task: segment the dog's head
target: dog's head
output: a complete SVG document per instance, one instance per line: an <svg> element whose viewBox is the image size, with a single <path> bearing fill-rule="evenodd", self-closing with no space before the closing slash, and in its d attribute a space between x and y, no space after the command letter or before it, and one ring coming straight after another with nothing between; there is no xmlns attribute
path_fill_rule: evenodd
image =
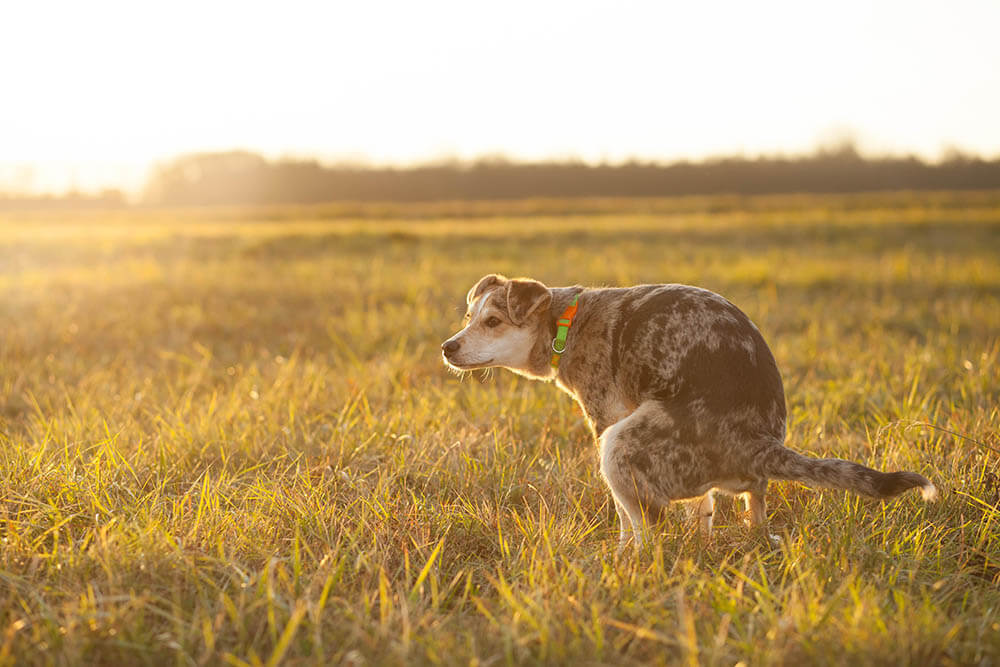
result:
<svg viewBox="0 0 1000 667"><path fill-rule="evenodd" d="M464 328L442 344L443 357L447 365L458 370L469 370L493 367L503 367L529 374L534 367L532 353L540 336L548 336L548 315L552 297L547 287L540 282L528 279L508 279L495 273L481 278L468 293Z"/></svg>

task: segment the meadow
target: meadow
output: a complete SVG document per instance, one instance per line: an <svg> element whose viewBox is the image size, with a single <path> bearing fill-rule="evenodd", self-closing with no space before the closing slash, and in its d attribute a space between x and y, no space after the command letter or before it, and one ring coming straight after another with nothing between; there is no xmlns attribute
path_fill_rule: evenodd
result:
<svg viewBox="0 0 1000 667"><path fill-rule="evenodd" d="M1000 192L814 196L174 209L0 213L0 664L465 664L913 664L998 664L1000 651ZM684 282L716 290L745 310L769 341L784 377L789 409L789 446L815 455L849 458L882 469L909 469L928 475L942 491L938 503L924 504L916 492L887 503L772 481L768 495L771 526L782 542L772 549L742 525L741 505L720 501L712 541L701 539L678 507L642 551L616 558L617 524L579 408L554 387L499 371L458 376L443 368L438 345L460 327L466 290L488 272L530 276L552 285Z"/></svg>

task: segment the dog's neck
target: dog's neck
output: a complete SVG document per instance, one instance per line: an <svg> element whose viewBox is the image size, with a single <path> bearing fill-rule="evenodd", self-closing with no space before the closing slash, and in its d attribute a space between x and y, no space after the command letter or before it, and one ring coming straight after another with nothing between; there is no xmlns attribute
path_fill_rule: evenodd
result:
<svg viewBox="0 0 1000 667"><path fill-rule="evenodd" d="M547 328L544 335L540 334L530 355L529 368L521 369L515 371L536 379L551 380L557 378L557 371L551 367L552 349L552 342L556 335L557 329L557 321L565 311L572 301L574 297L584 291L584 287L578 286L559 288L549 288L552 298L547 318ZM581 314L586 318L583 312L583 304L575 322L579 322Z"/></svg>
<svg viewBox="0 0 1000 667"><path fill-rule="evenodd" d="M575 297L585 289L580 286L572 286L574 287L554 288L549 288L552 298L548 316L549 332L550 332L549 341L556 336L557 328L557 321L569 306Z"/></svg>

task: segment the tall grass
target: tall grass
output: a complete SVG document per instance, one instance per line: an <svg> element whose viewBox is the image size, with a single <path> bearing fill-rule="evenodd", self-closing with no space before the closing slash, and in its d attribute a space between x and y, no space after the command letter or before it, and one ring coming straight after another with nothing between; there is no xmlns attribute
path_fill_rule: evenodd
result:
<svg viewBox="0 0 1000 667"><path fill-rule="evenodd" d="M994 195L943 195L571 203L566 216L556 202L461 209L424 208L148 211L107 214L26 214L0 224L0 664L360 664L407 663L986 664L1000 655L1000 336L1000 205ZM490 271L535 277L554 285L689 282L722 292L754 318L772 345L788 389L790 447L929 475L943 491L940 502L925 506L915 494L886 504L779 482L768 490L772 529L783 536L780 549L766 548L744 529L735 504L722 502L713 539L706 543L676 512L643 553L615 560L617 528L579 410L555 389L502 372L459 378L442 369L437 345L458 327L465 290Z"/></svg>

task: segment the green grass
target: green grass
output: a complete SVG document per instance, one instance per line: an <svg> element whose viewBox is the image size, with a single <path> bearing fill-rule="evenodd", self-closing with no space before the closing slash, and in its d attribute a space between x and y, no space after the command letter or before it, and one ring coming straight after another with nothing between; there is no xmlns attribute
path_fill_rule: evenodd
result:
<svg viewBox="0 0 1000 667"><path fill-rule="evenodd" d="M947 194L414 205L7 215L0 231L0 664L164 664L568 663L581 664L988 664L1000 651L1000 194ZM916 493L886 504L775 482L768 491L772 530L784 536L779 550L766 549L743 526L735 503L722 502L712 543L701 541L677 510L642 553L615 560L617 529L592 444L576 405L554 388L503 372L459 378L442 368L437 345L459 327L465 292L478 277L492 271L535 277L553 285L688 282L719 291L745 310L764 332L783 372L789 403L789 445L803 451L927 474L943 491L939 503L924 505Z"/></svg>

